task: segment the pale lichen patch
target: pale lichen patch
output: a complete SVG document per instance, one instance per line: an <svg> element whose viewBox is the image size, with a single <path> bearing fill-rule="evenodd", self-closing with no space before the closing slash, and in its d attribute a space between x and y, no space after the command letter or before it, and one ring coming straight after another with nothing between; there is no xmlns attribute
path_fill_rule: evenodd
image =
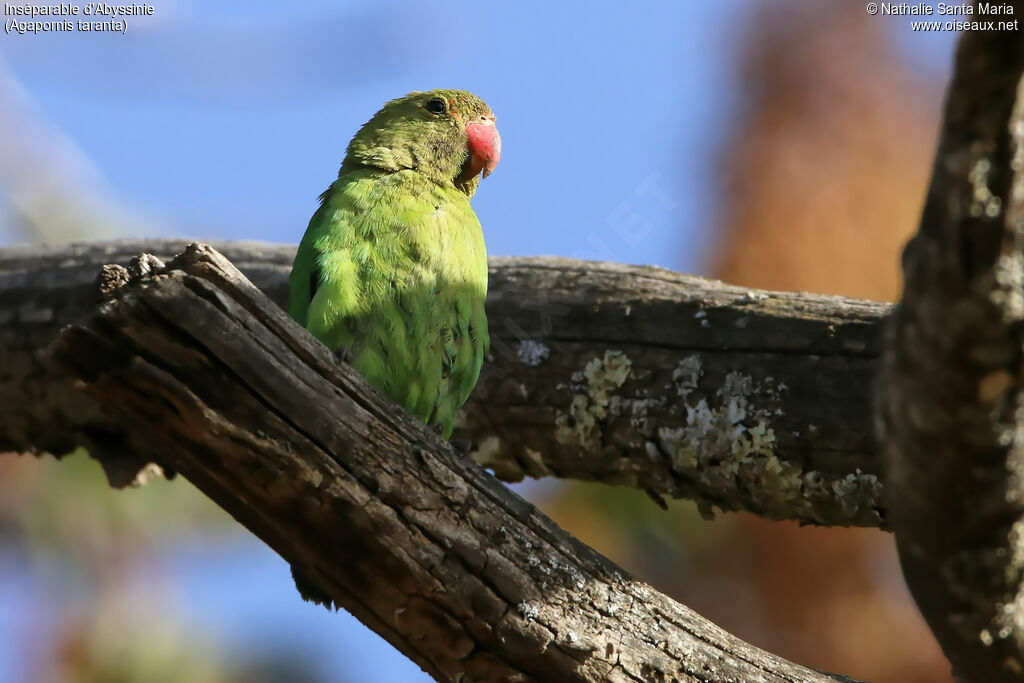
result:
<svg viewBox="0 0 1024 683"><path fill-rule="evenodd" d="M595 445L597 433L597 420L586 395L577 394L573 396L567 413L559 412L556 417L556 438L560 443L568 445L577 445L587 447Z"/></svg>
<svg viewBox="0 0 1024 683"><path fill-rule="evenodd" d="M994 288L990 295L991 301L1002 308L1004 320L1013 321L1024 319L1024 254L1017 252L1006 254L1000 257L994 270L994 276L998 287Z"/></svg>
<svg viewBox="0 0 1024 683"><path fill-rule="evenodd" d="M841 508L847 515L855 516L864 504L875 505L881 499L882 487L881 483L876 475L863 473L859 467L855 472L833 482L831 487Z"/></svg>
<svg viewBox="0 0 1024 683"><path fill-rule="evenodd" d="M999 633L1000 637L1014 636L1018 644L1024 641L1024 586L1021 586L1021 577L1024 573L1024 523L1019 520L1011 527L1008 540L1009 548L1009 556L1005 564L1004 573L1007 585L1017 585L1018 589L1013 599L1006 604L997 617L996 621L1001 627Z"/></svg>
<svg viewBox="0 0 1024 683"><path fill-rule="evenodd" d="M620 415L628 417L630 426L640 435L649 436L653 433L652 421L650 417L651 411L665 403L665 398L629 398L613 395L610 399L608 410L609 415Z"/></svg>
<svg viewBox="0 0 1024 683"><path fill-rule="evenodd" d="M997 217L1001 209L1001 198L990 191L989 176L992 166L991 161L987 158L979 158L968 173L968 179L972 186L972 203L969 210L971 216L976 217L984 216L992 218Z"/></svg>
<svg viewBox="0 0 1024 683"><path fill-rule="evenodd" d="M539 341L533 340L527 340L519 343L516 352L518 360L525 365L532 367L540 366L550 355L550 350L548 346Z"/></svg>
<svg viewBox="0 0 1024 683"><path fill-rule="evenodd" d="M524 601L517 605L517 610L522 617L528 620L536 620L539 615L539 610L537 606L528 602Z"/></svg>
<svg viewBox="0 0 1024 683"><path fill-rule="evenodd" d="M606 351L602 359L593 359L584 367L584 376L590 387L589 393L596 407L608 406L610 393L623 385L629 376L631 365L630 359L620 351Z"/></svg>
<svg viewBox="0 0 1024 683"><path fill-rule="evenodd" d="M594 447L600 442L598 423L608 417L613 393L621 387L629 377L632 363L623 352L615 350L607 350L603 357L590 360L582 370L574 373L572 377L572 383L578 386L581 393L575 393L567 412L559 412L556 417L556 438L561 444Z"/></svg>
<svg viewBox="0 0 1024 683"><path fill-rule="evenodd" d="M672 375L672 379L675 384L678 395L684 399L696 388L703 374L702 362L698 355L692 355L681 360L673 371Z"/></svg>
<svg viewBox="0 0 1024 683"><path fill-rule="evenodd" d="M753 458L750 480L752 496L758 503L769 510L788 506L795 500L801 497L802 473L800 469L790 463L779 460L774 454L761 458Z"/></svg>
<svg viewBox="0 0 1024 683"><path fill-rule="evenodd" d="M830 520L828 510L840 507L851 520L879 522L882 490L875 474L808 471L792 453L801 434L779 419L790 388L779 376L760 376L708 366L702 354L691 354L671 366L659 368L634 367L622 351L608 351L573 373L566 388L571 394L568 406L556 414L556 439L562 444L594 452L607 448L633 448L676 472L676 486L669 482L666 495L696 497L698 505L708 513L712 504L728 509L755 509L766 516L824 522ZM628 391L633 384L645 386L665 387L664 395L651 399L649 391ZM623 458L623 483L636 479L635 469ZM815 424L800 426L810 441L820 430ZM712 376L719 386L705 386ZM710 497L704 501L698 497L703 490Z"/></svg>
<svg viewBox="0 0 1024 683"><path fill-rule="evenodd" d="M741 400L745 403L748 397L754 390L753 383L753 376L734 371L727 374L721 387L718 389L717 394L727 401L733 399Z"/></svg>
<svg viewBox="0 0 1024 683"><path fill-rule="evenodd" d="M773 405L782 393L770 377L759 383L749 374L734 371L727 373L714 395L686 405L684 423L678 426L664 426L659 429L653 448L647 448L648 453L659 452L669 455L673 470L699 482L710 490L731 491L751 497L767 510L791 506L794 499L799 498L803 481L801 468L776 457L776 436L769 419L780 410ZM673 374L678 394L686 400L696 389L703 374L698 357L693 356L682 361Z"/></svg>

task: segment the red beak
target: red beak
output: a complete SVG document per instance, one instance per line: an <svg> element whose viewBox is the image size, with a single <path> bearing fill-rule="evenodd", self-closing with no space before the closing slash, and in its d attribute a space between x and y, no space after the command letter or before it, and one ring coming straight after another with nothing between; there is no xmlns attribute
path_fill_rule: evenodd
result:
<svg viewBox="0 0 1024 683"><path fill-rule="evenodd" d="M495 168L500 160L502 143L493 116L483 116L467 124L466 131L470 156L467 170L471 171L470 178L482 171L482 177L486 178Z"/></svg>

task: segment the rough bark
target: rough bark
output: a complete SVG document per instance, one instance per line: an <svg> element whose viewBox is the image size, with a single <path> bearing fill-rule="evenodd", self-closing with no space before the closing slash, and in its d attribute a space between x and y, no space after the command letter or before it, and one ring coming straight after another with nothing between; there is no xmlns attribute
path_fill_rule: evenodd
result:
<svg viewBox="0 0 1024 683"><path fill-rule="evenodd" d="M357 616L439 680L665 681L827 681L844 679L803 668L745 644L634 578L573 538L372 388L291 320L212 248L192 247L166 269L151 257L136 261L136 278L120 268L105 268L102 284L108 300L84 321L64 329L46 357L78 380L78 388L123 422L129 445L149 450L185 476L283 556L322 593Z"/></svg>
<svg viewBox="0 0 1024 683"><path fill-rule="evenodd" d="M980 683L1024 680L1024 372L1022 365L1024 330L1024 101L1021 91L1024 42L1017 31L966 32L958 49L955 76L947 96L944 126L920 230L904 252L905 292L887 335L886 371L880 400L882 435L888 466L890 516L907 582L922 612L962 680ZM1024 13L1024 3L1013 3L1016 17Z"/></svg>
<svg viewBox="0 0 1024 683"><path fill-rule="evenodd" d="M493 352L456 436L475 443L473 456L505 480L552 476L635 486L663 496L692 498L702 505L815 524L885 526L880 464L874 450L870 404L885 304L800 293L782 293L745 289L661 269L550 258L492 258L488 304ZM60 247L8 247L0 255L0 450L47 450L61 455L82 443L103 462L115 485L132 481L141 465L117 422L103 415L88 397L69 390L67 381L39 363L37 354L60 330L90 312L95 302L94 277L104 263L125 263L141 251L167 258L185 248L184 240L148 240L82 244ZM252 243L216 244L273 301L284 303L293 247Z"/></svg>

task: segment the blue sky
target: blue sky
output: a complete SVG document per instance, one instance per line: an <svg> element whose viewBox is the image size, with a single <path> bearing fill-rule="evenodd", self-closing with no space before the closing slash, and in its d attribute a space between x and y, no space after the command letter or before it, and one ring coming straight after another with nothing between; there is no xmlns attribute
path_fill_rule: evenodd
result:
<svg viewBox="0 0 1024 683"><path fill-rule="evenodd" d="M131 17L127 34L70 34L3 36L0 61L14 76L33 115L65 135L73 156L88 167L82 187L127 208L138 221L135 234L297 242L315 208L317 195L334 179L349 137L387 100L411 91L444 86L471 90L482 96L496 113L504 144L502 162L473 199L492 255L556 255L658 265L701 273L718 202L714 155L729 131L737 100L732 45L753 3L748 0L705 2L428 3L312 0L304 3L156 0L154 17ZM348 671L354 680L426 680L419 670L344 614L331 614L298 601L283 561L252 538L225 549L200 539L188 547L167 549L164 569L179 581L186 610L197 623L213 624L239 653L289 635L306 643L332 679ZM4 564L0 569L0 633L16 631L24 596L47 587ZM926 70L947 57L949 36L914 36L907 48ZM11 201L0 186L0 245L16 238L10 222ZM13 679L12 638L0 637L0 680ZM96 225L92 236L126 235L124 226Z"/></svg>
<svg viewBox="0 0 1024 683"><path fill-rule="evenodd" d="M133 18L127 35L61 34L7 37L2 54L43 117L65 133L98 168L115 199L139 212L156 233L296 242L320 193L334 177L349 138L386 100L413 90L452 86L478 92L496 111L505 148L499 169L484 185L473 203L484 225L491 254L557 254L695 269L713 202L712 176L705 168L729 108L728 63L708 60L729 37L733 9L744 3L658 3L640 11L623 3L370 3L311 2L285 10L277 3L258 1L244 4L221 2L157 4L154 16Z"/></svg>

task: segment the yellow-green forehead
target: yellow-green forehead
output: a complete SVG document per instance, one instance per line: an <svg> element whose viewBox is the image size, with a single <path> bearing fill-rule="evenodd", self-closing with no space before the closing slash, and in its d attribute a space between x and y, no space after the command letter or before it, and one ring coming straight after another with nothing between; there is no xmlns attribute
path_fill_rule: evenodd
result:
<svg viewBox="0 0 1024 683"><path fill-rule="evenodd" d="M476 95L467 91L450 89L437 89L429 91L410 93L399 101L414 102L421 105L434 98L440 98L446 100L455 112L472 115L491 114L491 110L483 100Z"/></svg>

